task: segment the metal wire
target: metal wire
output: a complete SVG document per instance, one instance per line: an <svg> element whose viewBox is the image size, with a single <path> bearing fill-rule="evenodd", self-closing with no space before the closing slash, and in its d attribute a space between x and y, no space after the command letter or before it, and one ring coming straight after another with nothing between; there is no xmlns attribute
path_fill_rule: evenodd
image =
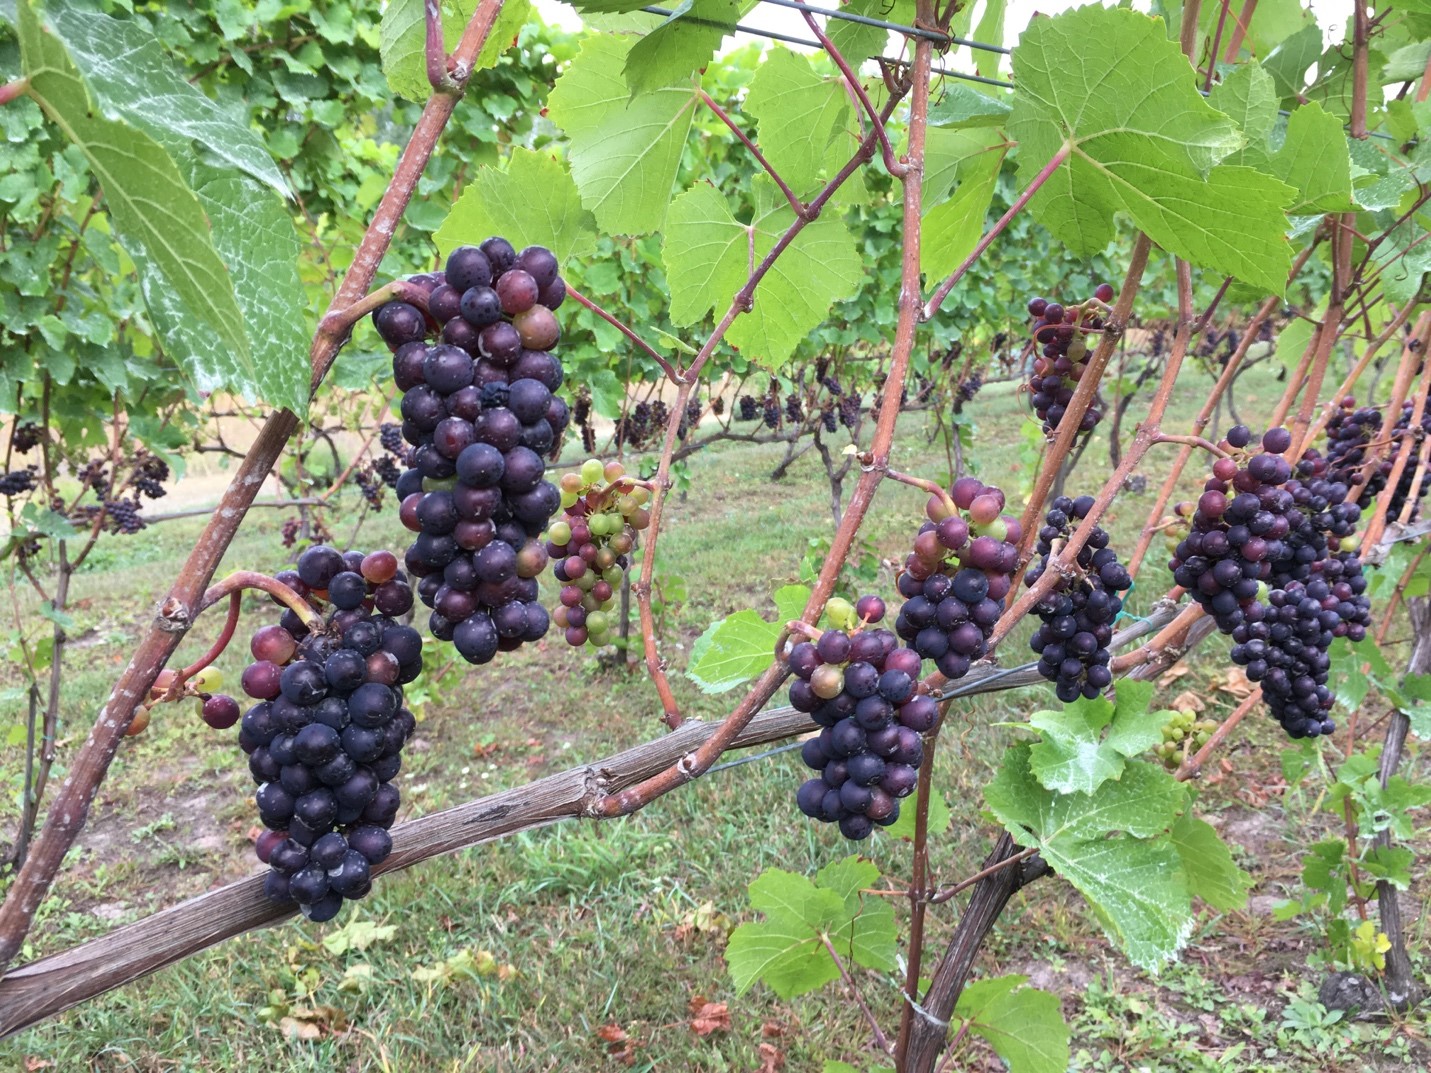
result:
<svg viewBox="0 0 1431 1073"><path fill-rule="evenodd" d="M923 38L941 45L949 43L952 39L946 34L921 28L894 23L888 21L834 9L816 6L792 0L760 0L761 3L854 23L895 31L910 36Z"/></svg>

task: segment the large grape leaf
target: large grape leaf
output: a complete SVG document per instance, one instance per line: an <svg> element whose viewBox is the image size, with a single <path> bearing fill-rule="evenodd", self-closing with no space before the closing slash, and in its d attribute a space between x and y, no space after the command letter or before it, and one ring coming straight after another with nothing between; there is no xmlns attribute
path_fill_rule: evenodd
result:
<svg viewBox="0 0 1431 1073"><path fill-rule="evenodd" d="M249 361L249 343L231 279L215 248L198 198L164 148L144 131L124 121L105 119L61 41L43 29L28 0L19 0L16 16L23 68L30 80L30 94L47 116L84 155L103 191L119 240L135 264L147 293L162 292L183 314L211 333L239 364ZM187 355L178 352L174 357L183 364Z"/></svg>
<svg viewBox="0 0 1431 1073"><path fill-rule="evenodd" d="M789 585L776 590L773 596L777 614L773 621L766 621L754 609L738 611L711 624L693 644L687 674L706 693L723 692L761 674L774 660L774 645L786 622L800 617L811 591L803 585Z"/></svg>
<svg viewBox="0 0 1431 1073"><path fill-rule="evenodd" d="M1170 832L1171 840L1180 857L1190 892L1215 908L1224 910L1239 909L1246 905L1248 891L1255 881L1237 866L1227 845L1209 824L1193 816L1190 809L1180 816Z"/></svg>
<svg viewBox="0 0 1431 1073"><path fill-rule="evenodd" d="M830 40L855 70L859 70L862 59L884 55L890 38L890 30L846 20L829 19L825 25ZM838 6L843 12L905 25L912 25L915 14L915 0L848 0Z"/></svg>
<svg viewBox="0 0 1431 1073"><path fill-rule="evenodd" d="M1005 37L1005 20L1007 0L986 0L980 18L972 33L973 40L996 45L1003 45ZM972 50L977 73L984 78L999 78L1002 54L982 49Z"/></svg>
<svg viewBox="0 0 1431 1073"><path fill-rule="evenodd" d="M731 933L725 956L739 993L761 979L784 1000L811 991L838 977L839 970L825 943L826 938L845 961L886 972L895 968L896 933L893 906L881 899L859 893L877 879L880 871L870 862L851 857L829 864L818 873L814 882L799 874L775 868L767 869L748 886L751 906L766 916L764 921L742 924Z"/></svg>
<svg viewBox="0 0 1431 1073"><path fill-rule="evenodd" d="M166 274L140 271L141 288L169 354L205 392L224 389L300 412L309 398L310 374L304 356L309 344L308 303L296 265L301 245L282 197L288 189L263 145L245 124L229 116L179 75L142 23L65 8L55 9L50 22L106 115L131 124L154 139L172 159L206 215L210 242L226 270L229 288L243 317L244 345L235 348L229 338L195 315L182 293L172 288ZM140 67L138 82L127 73L131 58Z"/></svg>
<svg viewBox="0 0 1431 1073"><path fill-rule="evenodd" d="M394 93L413 101L426 101L433 89L427 75L426 52L425 0L389 0L381 18L379 43L380 55L385 76ZM491 67L512 44L531 13L531 0L505 0L484 44L473 65L474 71ZM477 0L440 0L445 51L449 53L456 47L477 5Z"/></svg>
<svg viewBox="0 0 1431 1073"><path fill-rule="evenodd" d="M1186 805L1187 791L1167 773L1146 763L1129 764L1119 780L1104 782L1094 794L1060 794L1043 787L1031 769L1028 744L1009 748L996 778L984 789L987 805L1020 845L1036 847L1056 873L1074 885L1085 897L1109 935L1135 964L1152 970L1178 952L1191 932L1193 921L1189 889L1178 852L1167 834Z"/></svg>
<svg viewBox="0 0 1431 1073"><path fill-rule="evenodd" d="M769 50L751 82L743 110L758 122L758 143L767 160L799 197L814 190L832 142L850 119L850 104L841 82L823 77L812 68L808 59L778 45Z"/></svg>
<svg viewBox="0 0 1431 1073"><path fill-rule="evenodd" d="M670 195L698 99L694 84L659 89L632 97L621 71L632 43L616 35L595 35L585 41L578 55L557 82L549 98L549 116L570 138L570 166L584 204L591 209L602 229L612 234L641 235L660 229L671 201Z"/></svg>
<svg viewBox="0 0 1431 1073"><path fill-rule="evenodd" d="M113 18L70 5L52 4L44 9L43 22L61 39L107 118L131 122L162 142L160 129L201 146L208 152L288 197L288 185L258 134L248 124L245 117L232 114L184 79L144 22Z"/></svg>
<svg viewBox="0 0 1431 1073"><path fill-rule="evenodd" d="M626 80L632 95L672 85L688 79L708 64L724 37L733 32L737 21L754 6L756 0L683 0L666 20L641 38L629 51L624 68Z"/></svg>
<svg viewBox="0 0 1431 1073"><path fill-rule="evenodd" d="M1293 191L1279 180L1245 167L1216 165L1241 145L1243 137L1232 122L1201 99L1193 85L1189 64L1165 33L1163 21L1128 10L1089 6L1033 21L1014 51L1015 82L1014 106L1007 129L1019 143L1020 179L1026 185L1063 148L1070 154L1031 202L1036 217L1075 252L1094 254L1113 240L1113 215L1124 210L1155 242L1188 261L1278 293L1284 289L1291 256L1284 209L1293 199Z"/></svg>
<svg viewBox="0 0 1431 1073"><path fill-rule="evenodd" d="M961 994L954 1012L955 1019L961 1022L960 1035L965 1031L984 1039L1007 1065L1010 1073L1063 1073L1069 1062L1070 1033L1062 1014L1058 996L1036 988L1026 987L1027 977L1012 975L969 982Z"/></svg>
<svg viewBox="0 0 1431 1073"><path fill-rule="evenodd" d="M1083 698L1058 710L1037 711L1030 718L1030 724L1040 732L1041 740L1030 748L1030 768L1046 788L1061 793L1093 793L1105 781L1122 777L1126 758L1135 757L1161 741L1163 728L1172 712L1148 710L1153 691L1152 683L1126 680L1118 684L1115 704L1102 696L1089 700Z"/></svg>
<svg viewBox="0 0 1431 1073"><path fill-rule="evenodd" d="M503 168L486 166L479 168L433 237L440 250L447 252L460 245L478 242L492 234L504 235L519 248L535 244L550 247L561 263L591 251L595 244L595 222L590 212L583 207L575 184L564 164L549 152L517 148L510 153Z"/></svg>
<svg viewBox="0 0 1431 1073"><path fill-rule="evenodd" d="M1259 162L1265 155L1265 146L1277 119L1277 98L1273 78L1259 63L1252 61L1237 65L1211 92L1207 100L1213 107L1227 115L1244 134L1247 145L1223 159L1228 163L1249 163L1247 154L1252 153Z"/></svg>
<svg viewBox="0 0 1431 1073"><path fill-rule="evenodd" d="M754 220L749 225L736 221L725 198L713 187L702 183L673 201L665 229L664 257L671 294L670 319L679 324L695 324L714 308L719 317L749 277L751 269L768 253L794 221L794 213L766 177L756 181ZM748 358L774 369L784 363L807 334L826 319L834 303L852 297L861 285L863 268L854 240L841 220L824 215L806 226L786 248L756 289L752 309L735 320L726 338Z"/></svg>
<svg viewBox="0 0 1431 1073"><path fill-rule="evenodd" d="M955 128L1000 125L1011 113L1011 105L1005 95L993 96L977 90L958 82L950 81L940 88L939 96L931 102L928 119L930 128Z"/></svg>
<svg viewBox="0 0 1431 1073"><path fill-rule="evenodd" d="M1007 149L1007 142L997 130L987 126L970 129L948 128L930 128L925 135L923 207L926 212L948 199L957 184L970 173L981 179L987 176L990 166L996 171ZM907 153L907 137L899 149Z"/></svg>

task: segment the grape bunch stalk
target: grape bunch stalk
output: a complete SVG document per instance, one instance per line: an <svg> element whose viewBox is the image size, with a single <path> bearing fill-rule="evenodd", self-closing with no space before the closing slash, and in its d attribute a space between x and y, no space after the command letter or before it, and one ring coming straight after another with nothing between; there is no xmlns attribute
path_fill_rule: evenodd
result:
<svg viewBox="0 0 1431 1073"><path fill-rule="evenodd" d="M1019 520L1002 514L1006 499L1002 491L971 477L957 479L948 495L936 490L925 507L929 520L922 525L897 581L898 592L907 599L896 618L894 632L922 658L932 660L948 680L963 678L973 662L985 655L989 636L1001 615L1018 561Z"/></svg>
<svg viewBox="0 0 1431 1073"><path fill-rule="evenodd" d="M398 591L412 599L392 552L342 553L321 544L303 552L295 570L277 576L315 609L328 610L321 629L308 630L289 607L279 624L262 626L252 634L250 649L255 660L241 673L242 690L257 703L241 716L239 740L258 788L255 798L265 831L256 842L257 857L270 867L264 890L275 902L296 903L309 920L326 921L337 915L344 899L362 899L371 889L371 869L391 852L390 828L399 809L400 795L392 781L401 769L401 750L415 728L415 719L403 705L402 687L422 671L422 638L415 629L394 622L390 615L400 613Z"/></svg>
<svg viewBox="0 0 1431 1073"><path fill-rule="evenodd" d="M1034 607L1040 621L1030 640L1030 647L1041 656L1037 670L1046 679L1054 682L1057 697L1066 704L1081 698L1094 699L1112 684L1113 677L1109 667L1113 624L1124 604L1120 593L1132 588L1132 579L1110 547L1108 533L1096 526L1076 556L1077 575L1060 577L1055 585ZM1095 501L1090 495L1073 498L1062 496L1053 501L1040 530L1036 550L1042 559L1027 572L1025 582L1031 586L1048 570L1076 524L1090 513Z"/></svg>
<svg viewBox="0 0 1431 1073"><path fill-rule="evenodd" d="M547 479L544 459L569 421L567 404L554 393L563 380L563 367L551 352L561 333L554 313L566 294L554 254L536 245L518 252L503 238L495 237L451 251L443 271L407 281L426 291L426 311L404 301L387 302L373 313L378 332L394 351L394 379L401 391L402 437L413 447L397 486L402 524L418 534L404 557L408 572L418 579L417 596L432 610L428 627L437 639L452 641L465 660L478 665L545 635L551 620L538 598L537 578L549 561L539 537L562 502L558 488ZM441 330L438 342L427 342L433 324Z"/></svg>
<svg viewBox="0 0 1431 1073"><path fill-rule="evenodd" d="M565 474L560 483L564 515L547 530L546 551L552 560L554 577L563 585L551 619L564 630L567 643L577 647L589 642L597 648L610 644L617 623L612 613L616 594L624 580L641 531L649 527L650 486L625 473L622 463L587 459L578 471Z"/></svg>
<svg viewBox="0 0 1431 1073"><path fill-rule="evenodd" d="M1043 297L1031 298L1027 307L1032 320L1032 336L1037 353L1028 385L1031 403L1047 434L1053 434L1059 427L1078 383L1086 371L1089 354L1088 335L1102 332L1106 326L1104 313L1114 296L1114 287L1105 283L1096 287L1092 300L1082 305L1065 306ZM1079 431L1089 433L1100 422L1104 403L1096 394L1080 420Z"/></svg>
<svg viewBox="0 0 1431 1073"><path fill-rule="evenodd" d="M796 678L789 688L789 703L807 714L823 729L802 746L802 762L820 774L802 784L796 794L797 807L808 817L837 825L846 839L867 839L876 825L887 826L899 819L900 800L915 789L924 751L922 735L935 727L940 717L938 704L919 688L921 657L910 648L900 646L892 631L871 627L885 618L885 603L877 596L863 596L851 612L847 601L831 600L826 612L855 629L832 628L792 647L787 660Z"/></svg>

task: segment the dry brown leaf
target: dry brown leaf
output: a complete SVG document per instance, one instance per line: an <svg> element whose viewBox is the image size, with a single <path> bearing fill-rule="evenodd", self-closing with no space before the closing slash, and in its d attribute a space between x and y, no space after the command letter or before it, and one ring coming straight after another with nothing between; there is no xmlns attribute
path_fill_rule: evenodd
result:
<svg viewBox="0 0 1431 1073"><path fill-rule="evenodd" d="M633 1039L615 1022L601 1026L597 1031L597 1035L606 1045L606 1050L609 1056L628 1066L635 1064L638 1041Z"/></svg>
<svg viewBox="0 0 1431 1073"><path fill-rule="evenodd" d="M26 1073L35 1073L40 1070L54 1068L54 1063L48 1060L42 1059L37 1056L27 1055L25 1059L25 1067Z"/></svg>
<svg viewBox="0 0 1431 1073"><path fill-rule="evenodd" d="M609 1044L617 1044L625 1042L628 1038L627 1033L618 1025L614 1023L609 1023L600 1027L596 1033L601 1040Z"/></svg>
<svg viewBox="0 0 1431 1073"><path fill-rule="evenodd" d="M1171 706L1174 710L1183 711L1201 711L1205 709L1206 703L1198 693L1188 690L1177 695L1172 702Z"/></svg>
<svg viewBox="0 0 1431 1073"><path fill-rule="evenodd" d="M783 1052L771 1044L763 1042L757 1047L762 1062L755 1073L777 1073L784 1069L785 1063Z"/></svg>
<svg viewBox="0 0 1431 1073"><path fill-rule="evenodd" d="M300 1040L311 1041L320 1039L324 1033L318 1024L293 1017L283 1017L278 1026L285 1036Z"/></svg>
<svg viewBox="0 0 1431 1073"><path fill-rule="evenodd" d="M1158 682L1159 687L1164 689L1169 687L1182 677L1190 673L1190 669L1182 664L1176 664L1166 671L1159 677Z"/></svg>
<svg viewBox="0 0 1431 1073"><path fill-rule="evenodd" d="M785 1026L773 1021L767 1021L762 1026L762 1036L767 1039L779 1038L785 1034Z"/></svg>
<svg viewBox="0 0 1431 1073"><path fill-rule="evenodd" d="M1228 669L1223 676L1221 681L1216 682L1216 688L1241 699L1246 698L1256 687L1247 677L1242 668L1234 666Z"/></svg>
<svg viewBox="0 0 1431 1073"><path fill-rule="evenodd" d="M727 1003L711 1003L698 996L692 1002L692 1017L689 1023L693 1032L700 1037L704 1038L716 1032L728 1031L732 1025ZM700 1006L696 1005L699 1000Z"/></svg>

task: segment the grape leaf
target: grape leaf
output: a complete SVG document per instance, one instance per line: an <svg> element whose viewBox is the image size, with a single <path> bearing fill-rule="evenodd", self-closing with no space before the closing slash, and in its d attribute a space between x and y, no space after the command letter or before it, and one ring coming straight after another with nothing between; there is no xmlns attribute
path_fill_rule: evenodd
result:
<svg viewBox="0 0 1431 1073"><path fill-rule="evenodd" d="M986 0L978 23L973 30L972 38L977 41L1002 46L1005 39L1005 21L1007 0ZM983 49L976 49L972 51L977 73L984 78L999 78L1002 54Z"/></svg>
<svg viewBox="0 0 1431 1073"><path fill-rule="evenodd" d="M1316 25L1308 25L1285 39L1263 60L1263 66L1272 78L1279 99L1298 98L1306 86L1306 75L1309 68L1321 58L1323 38L1321 28Z"/></svg>
<svg viewBox="0 0 1431 1073"><path fill-rule="evenodd" d="M669 87L631 97L621 71L630 43L615 36L595 36L588 38L549 96L549 117L570 137L569 164L584 204L592 210L600 227L610 234L641 235L661 228L671 201L670 195L698 99L692 85Z"/></svg>
<svg viewBox="0 0 1431 1073"><path fill-rule="evenodd" d="M794 214L765 176L755 182L756 202L752 224L737 222L725 198L713 187L704 183L684 193L671 204L663 253L672 298L669 315L676 324L698 323L713 307L720 316L749 277L752 267L767 254L795 220ZM864 269L853 239L840 219L823 216L806 226L784 250L755 291L752 310L735 319L726 338L752 360L773 369L784 363L808 334L828 317L831 305L857 294Z"/></svg>
<svg viewBox="0 0 1431 1073"><path fill-rule="evenodd" d="M240 366L250 360L249 345L231 279L215 248L198 198L164 148L146 133L127 122L105 119L61 41L43 30L28 0L20 0L16 11L23 68L30 79L30 94L47 116L84 155L103 190L119 241L135 264L147 296L160 291L188 317L207 329Z"/></svg>
<svg viewBox="0 0 1431 1073"><path fill-rule="evenodd" d="M1254 60L1238 65L1211 91L1208 100L1213 107L1229 116L1243 132L1248 145L1224 159L1229 163L1249 163L1255 165L1265 159L1265 146L1277 119L1277 98L1272 77ZM1256 160L1247 159L1248 152L1255 154Z"/></svg>
<svg viewBox="0 0 1431 1073"><path fill-rule="evenodd" d="M1374 846L1362 856L1361 868L1368 875L1378 880L1384 880L1398 889L1404 890L1409 888L1412 878L1412 867L1415 862L1415 854L1406 846Z"/></svg>
<svg viewBox="0 0 1431 1073"><path fill-rule="evenodd" d="M1136 756L1162 741L1161 730L1173 713L1167 711L1149 712L1153 683L1127 680L1118 683L1115 703L1100 696L1092 700L1081 699L1060 709L1034 712L1029 721L1041 734L1041 741L1030 747L1030 768L1046 788L1061 793L1092 793L1106 780L1120 778L1125 768L1125 758Z"/></svg>
<svg viewBox="0 0 1431 1073"><path fill-rule="evenodd" d="M1277 293L1284 291L1291 258L1284 211L1294 192L1279 180L1245 167L1214 165L1239 147L1243 139L1231 121L1202 100L1193 86L1188 62L1166 36L1162 21L1128 10L1090 6L1033 22L1014 51L1016 86L1008 131L1020 144L1020 181L1026 185L1065 146L1070 155L1031 201L1036 218L1076 252L1094 254L1114 238L1113 216L1123 210L1157 243L1186 260Z"/></svg>
<svg viewBox="0 0 1431 1073"><path fill-rule="evenodd" d="M1254 883L1253 878L1236 865L1227 845L1210 825L1195 817L1188 809L1173 825L1170 838L1179 855L1190 892L1218 910L1242 909L1246 904L1248 891Z"/></svg>
<svg viewBox="0 0 1431 1073"><path fill-rule="evenodd" d="M206 151L287 197L289 186L260 138L243 117L232 114L188 82L165 54L159 42L142 21L113 18L73 6L52 4L44 9L43 22L63 42L108 119L125 120L142 128L177 156L161 131L203 146Z"/></svg>
<svg viewBox="0 0 1431 1073"><path fill-rule="evenodd" d="M733 32L737 21L754 6L755 0L683 0L666 20L641 38L628 52L623 72L632 95L686 81L709 62L724 38Z"/></svg>
<svg viewBox="0 0 1431 1073"><path fill-rule="evenodd" d="M957 183L971 173L986 181L991 172L996 175L1007 148L1005 140L996 130L986 127L971 129L931 129L926 132L923 206L926 213L949 198ZM900 148L900 152L907 152L907 136Z"/></svg>
<svg viewBox="0 0 1431 1073"><path fill-rule="evenodd" d="M1427 232L1418 215L1413 215L1397 224L1391 211L1384 211L1377 216L1380 227L1390 229L1381 245L1377 247L1372 259L1380 270L1380 278L1388 300L1402 304L1413 299L1420 290L1425 273L1431 266L1431 243L1427 239Z"/></svg>
<svg viewBox="0 0 1431 1073"><path fill-rule="evenodd" d="M562 263L594 250L596 221L583 206L575 184L564 164L546 150L540 151L514 147L502 168L484 166L477 171L433 237L439 248L447 252L464 243L475 243L492 234L504 235L519 248L532 244L548 246Z"/></svg>
<svg viewBox="0 0 1431 1073"><path fill-rule="evenodd" d="M984 223L996 187L1004 150L988 153L971 161L953 197L925 213L921 241L921 271L932 279L952 272L973 250L984 230Z"/></svg>
<svg viewBox="0 0 1431 1073"><path fill-rule="evenodd" d="M1025 986L1028 977L1012 975L971 981L960 995L953 1016L963 1024L956 1032L966 1031L985 1040L1007 1065L1010 1073L1062 1073L1068 1067L1070 1032L1062 1016L1059 997L1048 992Z"/></svg>
<svg viewBox="0 0 1431 1073"><path fill-rule="evenodd" d="M984 791L990 809L1020 845L1036 847L1056 872L1083 893L1105 930L1135 964L1151 970L1177 953L1191 932L1193 921L1189 890L1180 857L1166 834L1186 804L1186 790L1164 771L1144 762L1129 764L1120 780L1104 782L1094 794L1058 794L1043 787L1030 769L1029 745L1010 747L997 775Z"/></svg>
<svg viewBox="0 0 1431 1073"><path fill-rule="evenodd" d="M409 100L425 102L434 91L427 74L426 51L425 0L389 0L383 14L379 32L379 47L383 70L392 91ZM493 66L502 53L509 49L531 13L531 0L505 0L472 69L480 70ZM440 0L445 53L449 53L457 46L479 0Z"/></svg>
<svg viewBox="0 0 1431 1073"><path fill-rule="evenodd" d="M1288 120L1285 139L1281 148L1271 159L1273 174L1298 190L1298 197L1287 211L1295 215L1350 211L1355 207L1352 203L1350 161L1346 134L1339 119L1314 102L1295 109Z"/></svg>
<svg viewBox="0 0 1431 1073"><path fill-rule="evenodd" d="M752 79L743 110L758 121L759 146L775 170L799 197L814 189L837 131L842 130L850 119L850 104L840 82L823 77L813 70L808 59L780 46L771 48Z"/></svg>
<svg viewBox="0 0 1431 1073"><path fill-rule="evenodd" d="M940 97L931 104L928 120L929 126L935 128L955 128L997 126L1005 121L1013 108L1007 99L988 95L963 84L954 82L943 87Z"/></svg>
<svg viewBox="0 0 1431 1073"><path fill-rule="evenodd" d="M813 881L795 873L771 867L760 874L748 887L752 907L766 916L764 921L741 924L732 932L726 950L726 959L739 994L758 981L765 982L784 1000L811 991L838 977L839 971L824 942L826 936L837 951L857 964L887 971L895 967L895 924L893 907L881 899L860 895L880 874L874 865L852 857L826 865Z"/></svg>
<svg viewBox="0 0 1431 1073"><path fill-rule="evenodd" d="M890 39L890 31L880 27L866 25L843 19L839 20L829 19L826 25L830 40L855 70L859 70L861 60L884 54ZM849 0L839 5L842 11L904 25L911 25L915 15L915 0Z"/></svg>
<svg viewBox="0 0 1431 1073"><path fill-rule="evenodd" d="M803 585L789 585L778 589L773 596L777 613L774 622L768 622L753 610L739 611L711 624L693 644L687 674L706 694L724 692L762 673L774 660L774 645L786 622L800 617L811 591Z"/></svg>

